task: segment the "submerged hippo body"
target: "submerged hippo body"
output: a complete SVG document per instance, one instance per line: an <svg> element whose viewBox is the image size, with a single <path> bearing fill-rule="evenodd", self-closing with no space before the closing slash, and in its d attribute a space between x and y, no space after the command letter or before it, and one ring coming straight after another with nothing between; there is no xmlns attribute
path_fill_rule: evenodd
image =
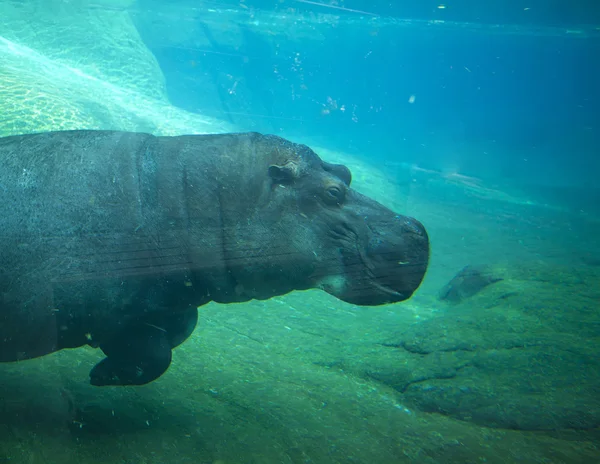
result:
<svg viewBox="0 0 600 464"><path fill-rule="evenodd" d="M196 326L197 307L211 301L226 303L268 298L295 290L320 288L347 302L362 305L376 305L408 299L422 281L428 263L429 245L426 232L418 220L398 215L350 188L351 174L345 166L324 163L310 148L276 137L254 133L157 137L148 134L107 131L65 131L0 138L0 210L1 214L0 271L0 363L37 357L62 349L89 345L101 348L107 357L90 372L92 385L145 384L160 376L170 366L171 349L186 339Z"/></svg>

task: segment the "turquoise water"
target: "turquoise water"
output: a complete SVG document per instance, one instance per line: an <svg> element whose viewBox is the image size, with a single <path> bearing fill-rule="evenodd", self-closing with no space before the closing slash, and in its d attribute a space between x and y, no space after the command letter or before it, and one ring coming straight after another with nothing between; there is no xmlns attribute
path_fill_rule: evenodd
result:
<svg viewBox="0 0 600 464"><path fill-rule="evenodd" d="M120 0L0 2L0 136L64 129L112 129L149 132L159 135L249 131L271 133L310 145L325 161L345 163L353 172L353 187L398 212L418 218L431 237L431 263L423 284L408 302L369 308L348 305L316 289L257 302L200 307L198 327L190 339L176 350L168 373L143 387L99 388L88 385L88 371L103 355L91 347L64 351L34 360L0 365L0 462L31 463L561 463L600 462L598 445L600 364L597 355L600 320L599 95L600 18L583 4L504 3L481 6L435 2L410 7L383 2L171 2ZM462 290L468 283L452 280L467 265L499 281L463 294L456 303L439 298L447 284Z"/></svg>

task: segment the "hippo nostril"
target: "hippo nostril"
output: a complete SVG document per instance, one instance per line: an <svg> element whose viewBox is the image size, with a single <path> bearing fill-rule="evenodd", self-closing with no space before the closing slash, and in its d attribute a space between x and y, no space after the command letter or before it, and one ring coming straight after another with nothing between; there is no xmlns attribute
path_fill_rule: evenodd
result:
<svg viewBox="0 0 600 464"><path fill-rule="evenodd" d="M411 217L405 217L397 216L397 218L402 220L402 224L404 228L413 233L420 236L425 236L425 228L420 222L415 219Z"/></svg>

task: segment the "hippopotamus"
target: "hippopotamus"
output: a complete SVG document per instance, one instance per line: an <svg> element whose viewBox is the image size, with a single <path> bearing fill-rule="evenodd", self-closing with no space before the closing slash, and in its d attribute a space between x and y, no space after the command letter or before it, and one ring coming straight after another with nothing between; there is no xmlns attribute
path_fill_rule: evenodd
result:
<svg viewBox="0 0 600 464"><path fill-rule="evenodd" d="M318 288L350 304L375 306L407 300L421 284L429 262L429 239L420 221L396 213L351 188L351 171L344 165L325 163L311 148L276 136L253 133L165 136L129 132L77 130L0 137L0 207L2 226L0 249L0 362L12 362L39 357L60 350L88 345L101 349L106 356L89 372L91 385L143 385L160 377L170 365L172 350L190 336L197 323L198 307L210 302L228 303L270 298L296 290Z"/></svg>

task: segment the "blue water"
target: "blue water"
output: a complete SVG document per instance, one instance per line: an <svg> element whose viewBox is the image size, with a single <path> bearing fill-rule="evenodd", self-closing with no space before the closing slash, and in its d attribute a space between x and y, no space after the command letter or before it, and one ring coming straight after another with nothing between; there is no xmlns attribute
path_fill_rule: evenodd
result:
<svg viewBox="0 0 600 464"><path fill-rule="evenodd" d="M98 388L88 384L89 371L103 356L99 349L84 347L26 361L0 364L0 462L66 464L162 463L203 464L331 464L600 463L600 364L597 347L600 334L600 39L600 9L587 0L400 1L390 0L79 0L0 0L0 136L61 129L111 129L169 134L244 131L271 133L311 145L325 161L346 163L353 173L352 188L424 223L430 237L431 258L424 282L407 302L375 307L355 307L316 289L242 304L202 305L195 333L173 352L173 364L161 378L144 387ZM0 303L11 300L12 270L4 266ZM101 208L100 195L89 198L89 208ZM34 279L19 286L39 293ZM488 281L471 284L472 275ZM23 167L24 185L31 176Z"/></svg>
<svg viewBox="0 0 600 464"><path fill-rule="evenodd" d="M275 19L264 27L272 33L243 22L262 18L260 10L239 9L237 38L228 43L222 36L212 37L214 20L182 3L156 20L155 13L138 12L137 19L141 33L162 66L172 103L187 110L227 119L243 128L289 136L306 135L340 149L393 168L396 163L411 163L428 169L447 170L523 188L541 201L560 201L577 210L580 199L593 209L600 197L596 191L600 162L598 155L600 115L600 63L600 38L581 36L594 31L593 27L573 28L593 19L593 15L565 16L560 8L533 11L527 19L521 16L529 13L515 3L505 11L519 11L512 17L497 16L493 7L475 28L471 22L487 10L463 4L461 17L452 6L443 11L429 5L426 15L414 7L403 16L384 16L402 12L403 8L357 1L342 3L343 7L383 14L372 16L298 2L280 2L275 14L284 15L291 8L304 14L307 23L292 23L279 28ZM161 28L181 28L193 39L176 44L156 33ZM422 21L442 18L456 22L452 27ZM208 32L209 44L194 44L194 32L203 37ZM316 21L324 13L329 14L330 28ZM209 82L219 88L218 98L205 83Z"/></svg>

